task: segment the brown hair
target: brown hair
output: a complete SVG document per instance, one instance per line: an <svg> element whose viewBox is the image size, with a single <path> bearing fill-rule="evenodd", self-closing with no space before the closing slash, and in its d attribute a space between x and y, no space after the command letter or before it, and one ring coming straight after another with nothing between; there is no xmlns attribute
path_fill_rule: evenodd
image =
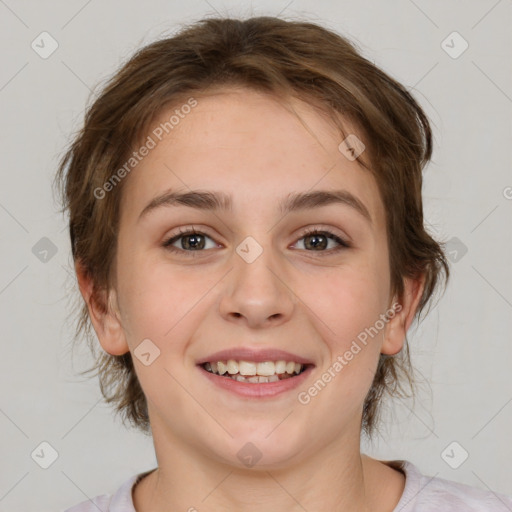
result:
<svg viewBox="0 0 512 512"><path fill-rule="evenodd" d="M424 228L422 198L422 170L432 155L432 133L426 114L405 88L361 55L353 43L338 34L307 21L289 21L273 17L254 17L248 19L214 18L204 19L184 28L176 36L157 41L141 49L110 79L85 115L85 123L61 159L56 177L65 210L69 211L69 229L73 259L81 264L94 283L94 298L104 310L108 307L98 292L107 292L115 285L114 270L122 180L110 190L106 199L97 198L97 191L113 176L147 132L149 126L163 110L186 100L191 94L200 95L213 86L242 86L272 94L284 99L295 96L316 106L333 119L343 132L339 113L354 122L364 140L366 151L358 160L376 179L385 206L390 263L391 295L402 299L405 277L425 276L425 286L415 316L419 317L436 289L442 272L449 278L449 268L440 243L436 242ZM146 399L136 375L130 353L119 356L96 352L97 344L92 332L86 304L79 298L79 314L74 341L84 334L95 357L95 365L82 373L96 370L104 399L116 405L116 411L145 433L150 431ZM383 393L404 397L401 373L413 390L414 382L406 337L404 349L396 356L381 355L374 379L363 407L362 429L370 438L377 424Z"/></svg>

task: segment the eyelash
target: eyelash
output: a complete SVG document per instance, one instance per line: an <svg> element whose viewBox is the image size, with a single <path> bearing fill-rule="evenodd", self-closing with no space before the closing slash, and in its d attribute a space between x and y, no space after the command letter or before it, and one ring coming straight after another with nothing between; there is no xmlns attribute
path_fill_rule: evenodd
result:
<svg viewBox="0 0 512 512"><path fill-rule="evenodd" d="M306 252L318 252L320 256L328 256L348 248L352 247L350 243L328 230L321 230L317 228L310 228L302 233L298 240L300 240L309 236L320 234L326 236L326 238L331 239L341 245L331 250L320 251L306 250ZM199 234L212 238L208 235L194 229L189 228L181 230L177 234L166 240L162 244L163 247L173 253L191 253L193 258L197 252L203 252L206 250L192 251L177 248L172 246L174 242L187 235Z"/></svg>

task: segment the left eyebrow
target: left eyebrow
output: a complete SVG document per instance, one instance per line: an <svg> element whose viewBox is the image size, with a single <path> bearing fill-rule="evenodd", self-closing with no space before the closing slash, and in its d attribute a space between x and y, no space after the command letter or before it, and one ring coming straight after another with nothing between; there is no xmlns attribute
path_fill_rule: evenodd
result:
<svg viewBox="0 0 512 512"><path fill-rule="evenodd" d="M344 204L355 210L372 225L372 218L367 208L361 200L347 190L321 190L312 192L298 193L291 193L278 203L278 209L281 214L307 209L311 209L334 204ZM205 211L232 210L232 197L221 192L203 191L198 190L186 192L178 192L169 190L151 200L140 213L139 220L150 212L160 207L170 207L182 205Z"/></svg>
<svg viewBox="0 0 512 512"><path fill-rule="evenodd" d="M305 209L311 209L329 205L330 204L342 204L350 207L356 211L367 220L368 224L372 224L372 218L368 209L361 200L347 190L321 190L317 191L302 193L294 193L290 194L283 200L279 204L279 208L282 214Z"/></svg>

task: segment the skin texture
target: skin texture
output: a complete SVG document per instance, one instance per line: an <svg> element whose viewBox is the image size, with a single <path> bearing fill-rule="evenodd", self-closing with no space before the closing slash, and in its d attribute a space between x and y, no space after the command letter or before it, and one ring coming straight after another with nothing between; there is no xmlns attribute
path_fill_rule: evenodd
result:
<svg viewBox="0 0 512 512"><path fill-rule="evenodd" d="M246 89L228 88L197 97L198 105L160 142L127 177L123 193L114 289L110 296L110 311L103 315L92 299L92 283L76 265L79 284L101 346L111 355L132 352L148 337L161 353L149 367L134 357L136 371L147 399L158 467L134 489L136 511L202 510L255 512L273 510L393 511L404 489L404 475L383 463L360 454L360 432L363 402L372 382L380 353L396 354L401 350L423 288L423 280L406 280L402 308L307 406L298 403L297 392L307 390L365 328L372 326L392 305L384 208L374 178L355 161L348 160L337 148L342 139L335 127L309 105L294 99L291 103L305 124L274 98ZM211 384L195 365L197 360L216 351L240 346L279 348L313 360L316 368L301 388L267 399L245 399ZM139 214L154 197L170 189L182 192L199 189L225 192L233 197L232 211L199 211L186 206L158 208L139 220ZM359 198L371 213L372 223L348 205L334 204L283 215L277 210L278 201L291 193L318 190L346 189ZM305 228L327 229L353 245L333 253L338 244L331 239L327 248L315 249L303 233ZM180 238L172 244L183 252L171 253L162 243L192 225L196 231L207 235L203 251L186 250L190 238ZM264 249L261 255L250 265L236 253L236 247L249 235ZM256 466L247 469L236 454L249 441L263 453ZM170 119L167 110L160 120Z"/></svg>

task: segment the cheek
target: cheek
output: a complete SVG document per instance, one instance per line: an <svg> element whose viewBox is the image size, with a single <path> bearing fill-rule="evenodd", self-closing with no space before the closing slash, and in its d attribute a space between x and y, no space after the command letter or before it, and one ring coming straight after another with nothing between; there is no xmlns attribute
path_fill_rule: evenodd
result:
<svg viewBox="0 0 512 512"><path fill-rule="evenodd" d="M385 277L377 266L362 265L335 269L321 278L311 278L303 285L301 295L307 298L304 302L313 312L318 320L317 325L323 335L323 339L328 341L333 350L345 350L358 335L375 324L380 314L385 312L388 291Z"/></svg>
<svg viewBox="0 0 512 512"><path fill-rule="evenodd" d="M149 338L163 350L172 340L175 349L179 339L186 339L194 320L203 309L206 303L205 296L218 280L206 273L187 271L186 267L167 264L160 259L151 259L141 253L118 263L118 287L122 301L123 325L129 337L128 344L132 347L136 346L142 339Z"/></svg>
<svg viewBox="0 0 512 512"><path fill-rule="evenodd" d="M364 269L346 268L345 271L338 270L326 280L312 280L309 287L304 286L304 290L308 288L312 291L306 304L315 314L310 316L321 340L326 344L327 356L322 362L322 366L312 388L301 390L320 406L329 409L329 420L333 429L337 429L340 423L357 412L362 405L372 383L379 359L385 326L379 318L386 310L387 290L381 284L375 269ZM333 404L340 404L339 408L333 408Z"/></svg>

